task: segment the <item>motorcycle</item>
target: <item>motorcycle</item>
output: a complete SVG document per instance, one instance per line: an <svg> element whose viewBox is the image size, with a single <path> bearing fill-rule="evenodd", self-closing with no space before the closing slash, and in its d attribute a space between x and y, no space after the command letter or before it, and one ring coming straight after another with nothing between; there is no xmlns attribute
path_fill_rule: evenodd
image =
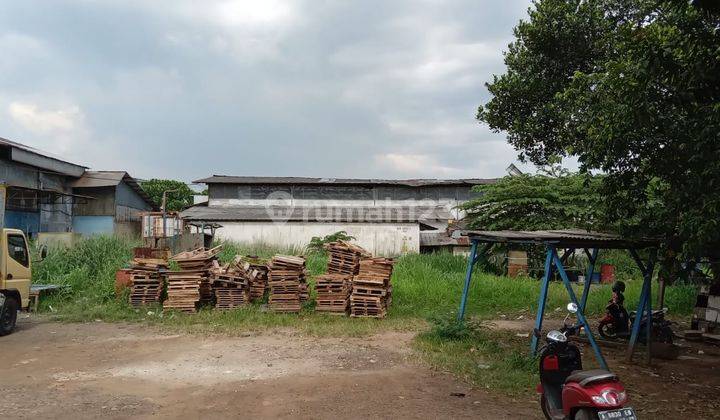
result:
<svg viewBox="0 0 720 420"><path fill-rule="evenodd" d="M608 305L606 315L600 322L598 328L598 332L602 338L611 340L620 339L629 339L631 334L630 326L634 324L635 319L637 315L635 311L631 312L629 316L622 306L615 304ZM671 322L665 319L667 308L660 310L654 310L652 313L652 328L651 333L653 342L672 344L674 334L671 327ZM640 328L638 338L641 343L645 344L647 335L646 333L647 317L644 313L640 321Z"/></svg>
<svg viewBox="0 0 720 420"><path fill-rule="evenodd" d="M547 335L547 344L539 350L540 358L539 362L540 382L537 387L543 413L547 419L562 420L586 420L590 419L637 420L633 409L625 406L628 400L624 386L616 375L606 370L599 369L589 370L582 370L582 357L579 348L572 342L568 341L568 337L575 335L582 329L580 324L568 325L567 321L570 315L576 313L578 309L576 304L570 303L567 307L569 313L565 318L562 329L550 331ZM539 337L539 331L535 330L535 334Z"/></svg>

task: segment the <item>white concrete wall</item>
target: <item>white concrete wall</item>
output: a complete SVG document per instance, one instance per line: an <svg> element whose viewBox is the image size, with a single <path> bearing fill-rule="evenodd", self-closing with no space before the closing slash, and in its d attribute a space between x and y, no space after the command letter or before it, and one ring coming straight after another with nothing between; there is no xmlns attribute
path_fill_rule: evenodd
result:
<svg viewBox="0 0 720 420"><path fill-rule="evenodd" d="M418 200L310 200L290 198L274 199L236 199L214 198L210 197L207 204L212 207L220 207L227 208L247 206L255 207L270 206L305 207L375 207L379 206L386 207L408 207L412 206L423 207L444 207L456 219L462 219L466 216L465 211L455 208L465 202L452 199L428 200L430 199Z"/></svg>
<svg viewBox="0 0 720 420"><path fill-rule="evenodd" d="M380 256L392 256L412 252L419 252L419 225L415 223L341 223L292 222L284 223L260 222L220 222L224 226L216 231L216 238L248 243L263 243L280 246L306 246L314 236L324 236L343 230L356 238L355 242L375 255Z"/></svg>

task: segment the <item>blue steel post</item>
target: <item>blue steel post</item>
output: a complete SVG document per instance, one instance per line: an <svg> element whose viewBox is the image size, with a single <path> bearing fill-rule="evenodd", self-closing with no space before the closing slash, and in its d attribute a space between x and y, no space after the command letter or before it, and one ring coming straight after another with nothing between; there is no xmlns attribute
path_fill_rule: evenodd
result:
<svg viewBox="0 0 720 420"><path fill-rule="evenodd" d="M647 278L645 278L643 284L636 313L631 332L631 335L626 355L626 359L628 362L631 361L632 357L639 333L641 320L646 306L646 302L648 297L647 285L649 281Z"/></svg>
<svg viewBox="0 0 720 420"><path fill-rule="evenodd" d="M640 330L641 321L645 312L647 307L651 307L650 298L650 285L654 268L654 259L652 255L647 268L643 263L636 250L632 248L628 250L643 274L643 284L634 322L632 327L630 339L626 355L626 359L629 363L632 359L632 358L639 334Z"/></svg>
<svg viewBox="0 0 720 420"><path fill-rule="evenodd" d="M584 313L586 306L591 284L594 271L595 264L597 260L598 252L598 248L594 248L591 255L588 252L589 260L589 264L585 279L585 281L583 289L583 293L581 298L581 302L579 307Z"/></svg>
<svg viewBox="0 0 720 420"><path fill-rule="evenodd" d="M647 294L646 309L647 313L646 330L647 361L649 365L651 362L651 351L652 321L652 279L653 265L652 261L648 264L649 278L647 289Z"/></svg>
<svg viewBox="0 0 720 420"><path fill-rule="evenodd" d="M557 254L554 254L553 258L554 258L555 265L562 279L566 289L572 302L578 305L578 310L576 314L577 318L584 327L586 332L587 338L595 354L601 369L608 370L607 364L595 339L589 324L584 314L584 311L580 309L577 298L573 290L566 272L565 271L561 261Z"/></svg>
<svg viewBox="0 0 720 420"><path fill-rule="evenodd" d="M542 280L540 294L538 300L538 308L535 323L535 328L532 335L531 344L531 355L534 356L537 350L538 338L535 333L535 331L541 331L547 297L548 290L550 279L552 276L552 262L553 256L556 251L554 247L547 246L547 253L545 263L545 268L544 275Z"/></svg>
<svg viewBox="0 0 720 420"><path fill-rule="evenodd" d="M473 240L472 243L470 253L468 257L468 262L463 292L462 294L461 301L457 317L458 322L462 322L464 316L467 298L468 298L469 289L471 281L473 267L476 261L478 242Z"/></svg>

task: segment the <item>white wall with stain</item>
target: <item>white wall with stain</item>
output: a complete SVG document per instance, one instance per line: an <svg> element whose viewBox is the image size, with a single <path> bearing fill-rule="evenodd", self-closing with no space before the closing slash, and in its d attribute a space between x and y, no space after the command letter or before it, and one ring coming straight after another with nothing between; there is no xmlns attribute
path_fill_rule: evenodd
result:
<svg viewBox="0 0 720 420"><path fill-rule="evenodd" d="M419 225L415 223L338 223L292 222L280 223L266 222L221 222L223 227L217 230L216 237L222 240L229 240L245 243L263 243L282 247L291 246L306 246L314 236L325 236L340 231L345 231L356 238L354 242L378 256L392 256L412 252L419 253Z"/></svg>

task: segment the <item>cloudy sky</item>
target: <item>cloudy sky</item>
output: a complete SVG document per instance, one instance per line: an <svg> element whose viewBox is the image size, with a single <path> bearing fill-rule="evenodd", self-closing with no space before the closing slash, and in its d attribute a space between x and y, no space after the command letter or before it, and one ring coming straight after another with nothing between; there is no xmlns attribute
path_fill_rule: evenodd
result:
<svg viewBox="0 0 720 420"><path fill-rule="evenodd" d="M503 137L474 121L477 106L489 98L484 82L503 70L502 52L511 40L513 27L526 13L530 0L506 1L480 0L346 1L130 0L3 1L0 22L0 136L48 151L95 169L126 170L138 178L165 177L188 181L212 174L399 178L502 177L505 167L516 160L516 154Z"/></svg>

